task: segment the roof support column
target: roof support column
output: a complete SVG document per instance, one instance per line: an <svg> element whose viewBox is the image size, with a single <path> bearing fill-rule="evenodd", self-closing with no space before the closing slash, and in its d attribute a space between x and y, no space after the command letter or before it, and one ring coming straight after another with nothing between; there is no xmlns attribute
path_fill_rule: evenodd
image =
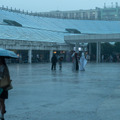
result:
<svg viewBox="0 0 120 120"><path fill-rule="evenodd" d="M50 50L49 60L51 63L51 59L53 55L53 50Z"/></svg>
<svg viewBox="0 0 120 120"><path fill-rule="evenodd" d="M32 50L30 48L28 51L28 63L30 63L31 65L32 61Z"/></svg>
<svg viewBox="0 0 120 120"><path fill-rule="evenodd" d="M91 55L91 43L89 43L89 55Z"/></svg>
<svg viewBox="0 0 120 120"><path fill-rule="evenodd" d="M99 63L100 63L101 59L101 43L99 42L97 42L96 53L96 62Z"/></svg>
<svg viewBox="0 0 120 120"><path fill-rule="evenodd" d="M99 64L101 61L101 42L99 42L99 56L98 54L99 60Z"/></svg>
<svg viewBox="0 0 120 120"><path fill-rule="evenodd" d="M75 51L78 52L79 44L79 42L76 42L75 47Z"/></svg>

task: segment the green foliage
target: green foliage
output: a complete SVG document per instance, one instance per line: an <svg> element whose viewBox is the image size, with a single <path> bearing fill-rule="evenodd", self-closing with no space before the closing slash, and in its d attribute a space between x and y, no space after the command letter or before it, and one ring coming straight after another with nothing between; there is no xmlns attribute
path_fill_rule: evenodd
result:
<svg viewBox="0 0 120 120"><path fill-rule="evenodd" d="M109 55L116 53L120 53L120 42L116 42L115 44L107 43L101 43L101 54L102 54L106 55L104 54ZM95 55L96 55L96 43L92 43L91 46L91 53Z"/></svg>
<svg viewBox="0 0 120 120"><path fill-rule="evenodd" d="M95 55L96 55L96 43L92 43L91 46L91 53Z"/></svg>
<svg viewBox="0 0 120 120"><path fill-rule="evenodd" d="M116 53L120 53L120 42L116 42L114 45L114 52Z"/></svg>
<svg viewBox="0 0 120 120"><path fill-rule="evenodd" d="M109 43L102 43L101 46L101 54L105 54L103 55L108 54L109 55L113 53L114 51L114 45L113 45Z"/></svg>

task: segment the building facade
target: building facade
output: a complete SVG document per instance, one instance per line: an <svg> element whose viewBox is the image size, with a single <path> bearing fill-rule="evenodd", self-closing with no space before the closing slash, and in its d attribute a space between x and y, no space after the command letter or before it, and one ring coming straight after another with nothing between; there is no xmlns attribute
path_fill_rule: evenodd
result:
<svg viewBox="0 0 120 120"><path fill-rule="evenodd" d="M106 36L108 35L112 38L110 35L113 34L120 33L120 21L110 21L90 20L77 20L73 19L71 20L67 19L49 18L37 16L29 13L26 13L18 11L17 12L9 9L4 8L5 9L1 8L3 9L0 9L0 17L1 15L0 24L0 47L6 49L12 50L16 52L20 57L19 61L21 62L22 61L30 63L39 61L42 62L44 61L49 62L54 52L59 54L60 53L64 54L65 58L68 62L70 59L70 51L74 50L74 46L76 51L78 51L77 47L78 48L85 43L85 39L87 39L87 35L93 35L91 36L93 37L89 36L88 39L94 43L96 43L96 36L94 35L98 34L100 37L102 33ZM71 44L68 38L66 42L65 36L76 36L74 35L78 35L82 36L80 38L84 35L86 35L84 40L84 38L83 37L83 41L75 41L76 37ZM97 56L97 60L98 62L100 56L100 52L98 52ZM101 45L97 44L97 49L99 49ZM103 39L101 38L99 37L99 39ZM109 37L104 37L107 38ZM81 50L84 51L86 50Z"/></svg>
<svg viewBox="0 0 120 120"><path fill-rule="evenodd" d="M113 6L113 3L111 7L106 7L106 6L105 4L103 9L100 9L100 14L101 18L100 16L101 20L120 20L120 8L116 2L116 6Z"/></svg>
<svg viewBox="0 0 120 120"><path fill-rule="evenodd" d="M14 10L11 6L11 8L5 7L4 6L0 7L0 9L8 11L13 12L24 14L41 17L56 18L67 19L71 19L86 20L116 20L114 21L118 20L116 21L120 20L120 5L119 7L117 1L115 5L112 4L114 3L111 3L111 6L106 6L105 2L104 5L104 7L103 8L99 8L97 7L94 9L83 10L83 9L78 10L66 11L62 11L56 10L58 11L43 12L39 12L33 13L32 11L30 12L22 10L22 12L19 8L17 11L16 7Z"/></svg>
<svg viewBox="0 0 120 120"><path fill-rule="evenodd" d="M100 18L100 9L98 8L94 9L86 10L82 10L68 11L58 11L46 12L42 12L38 13L40 16L45 17L62 18L63 19L74 19L89 20L99 20Z"/></svg>
<svg viewBox="0 0 120 120"><path fill-rule="evenodd" d="M120 20L120 5L119 7L117 2L116 5L113 5L113 3L111 3L111 6L107 6L106 8L106 4L104 4L104 8L100 8L96 7L95 9L83 10L66 11L57 11L45 12L41 12L37 14L44 17L62 18L63 19L73 19L88 20Z"/></svg>

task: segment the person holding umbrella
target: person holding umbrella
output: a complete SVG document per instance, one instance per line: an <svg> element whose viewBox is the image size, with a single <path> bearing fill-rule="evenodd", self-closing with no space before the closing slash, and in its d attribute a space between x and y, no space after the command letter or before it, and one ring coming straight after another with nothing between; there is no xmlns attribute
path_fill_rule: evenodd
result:
<svg viewBox="0 0 120 120"><path fill-rule="evenodd" d="M0 118L3 120L4 120L4 114L6 113L5 104L5 99L8 99L8 90L5 89L0 87L1 92L0 97L0 103L1 117ZM4 57L0 57L0 77L1 79L5 77L9 80L7 81L10 81L10 77L8 68L6 64L5 59Z"/></svg>
<svg viewBox="0 0 120 120"><path fill-rule="evenodd" d="M4 120L4 115L6 112L5 100L8 99L8 89L11 83L9 71L5 61L5 58L18 58L18 57L14 52L4 49L0 48L0 108L1 114L0 119L3 120Z"/></svg>

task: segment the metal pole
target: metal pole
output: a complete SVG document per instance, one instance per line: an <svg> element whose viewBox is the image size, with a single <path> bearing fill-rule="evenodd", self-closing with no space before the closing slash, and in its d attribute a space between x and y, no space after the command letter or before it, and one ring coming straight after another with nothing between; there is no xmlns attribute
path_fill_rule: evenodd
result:
<svg viewBox="0 0 120 120"><path fill-rule="evenodd" d="M30 48L28 51L28 63L30 63L31 65L32 61L32 50Z"/></svg>
<svg viewBox="0 0 120 120"><path fill-rule="evenodd" d="M49 60L51 63L51 59L53 55L53 50L50 50L50 55Z"/></svg>
<svg viewBox="0 0 120 120"><path fill-rule="evenodd" d="M75 51L78 52L79 44L79 42L76 42L75 47L76 48Z"/></svg>
<svg viewBox="0 0 120 120"><path fill-rule="evenodd" d="M97 41L96 46L96 63L98 63L98 56L99 46Z"/></svg>

